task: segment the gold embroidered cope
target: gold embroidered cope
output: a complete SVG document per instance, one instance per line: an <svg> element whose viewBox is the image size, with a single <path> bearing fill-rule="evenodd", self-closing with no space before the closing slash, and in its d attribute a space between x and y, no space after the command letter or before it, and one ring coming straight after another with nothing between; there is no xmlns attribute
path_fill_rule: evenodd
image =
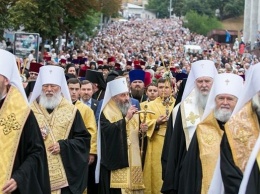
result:
<svg viewBox="0 0 260 194"><path fill-rule="evenodd" d="M0 167L1 171L0 176L0 187L1 189L4 185L11 177L13 166L17 150L24 125L30 112L30 109L26 101L17 88L11 86L3 104L0 111L0 148L1 148Z"/></svg>
<svg viewBox="0 0 260 194"><path fill-rule="evenodd" d="M220 128L215 118L214 119L214 114L212 111L211 114L203 121L197 125L196 133L197 135L199 149L202 169L202 179L201 194L207 194L209 189L216 165L220 152L220 143L223 135L223 131Z"/></svg>
<svg viewBox="0 0 260 194"><path fill-rule="evenodd" d="M242 172L244 172L247 163L250 155L258 137L259 133L259 125L257 116L253 110L251 101L250 101L237 113L233 116L230 119L225 125L225 131L231 148L232 154L235 164L239 167Z"/></svg>
<svg viewBox="0 0 260 194"><path fill-rule="evenodd" d="M48 160L49 171L51 186L52 193L59 193L61 188L68 186L68 182L62 161L60 155L54 155L47 151L47 148L59 140L63 139L67 139L73 122L75 117L76 111L76 107L63 98L59 105L55 108L50 115L47 110L39 105L36 101L32 104L32 109L35 115L39 125L40 129L48 129L48 134L44 141L46 149Z"/></svg>
<svg viewBox="0 0 260 194"><path fill-rule="evenodd" d="M111 172L111 177L110 184L111 188L120 188L127 193L131 193L135 190L140 190L144 189L142 169L141 164L141 160L139 146L139 141L138 137L139 129L139 117L136 113L127 123L126 128L127 132L128 150L128 155L129 167L112 171ZM112 123L116 122L123 119L121 112L114 101L110 100L103 110L105 117Z"/></svg>

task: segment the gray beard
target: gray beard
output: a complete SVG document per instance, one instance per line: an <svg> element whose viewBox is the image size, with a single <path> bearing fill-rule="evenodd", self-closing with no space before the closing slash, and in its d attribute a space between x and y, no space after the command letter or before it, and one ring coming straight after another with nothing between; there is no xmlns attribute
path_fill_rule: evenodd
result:
<svg viewBox="0 0 260 194"><path fill-rule="evenodd" d="M131 102L129 99L129 101L125 103L121 103L117 101L116 102L116 103L118 107L122 113L123 116L126 116L127 113L129 108L131 107Z"/></svg>
<svg viewBox="0 0 260 194"><path fill-rule="evenodd" d="M208 98L208 95L202 95L197 89L196 91L196 100L199 108L203 109L204 110L206 106Z"/></svg>
<svg viewBox="0 0 260 194"><path fill-rule="evenodd" d="M39 104L43 107L47 109L53 109L58 106L62 99L61 91L58 92L51 97L47 97L46 94L42 92L40 96Z"/></svg>
<svg viewBox="0 0 260 194"><path fill-rule="evenodd" d="M222 122L226 123L229 119L231 117L232 111L229 111L223 110L219 108L217 111L215 108L214 113L214 115L216 119Z"/></svg>
<svg viewBox="0 0 260 194"><path fill-rule="evenodd" d="M260 117L260 97L257 93L252 99L252 106L256 113L259 119Z"/></svg>

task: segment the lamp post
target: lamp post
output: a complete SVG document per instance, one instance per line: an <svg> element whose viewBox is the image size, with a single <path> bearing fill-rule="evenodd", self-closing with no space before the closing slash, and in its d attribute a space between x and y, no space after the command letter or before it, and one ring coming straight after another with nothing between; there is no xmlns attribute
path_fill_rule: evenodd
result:
<svg viewBox="0 0 260 194"><path fill-rule="evenodd" d="M170 0L169 5L169 18L171 18L171 13L173 9L172 8L172 0Z"/></svg>

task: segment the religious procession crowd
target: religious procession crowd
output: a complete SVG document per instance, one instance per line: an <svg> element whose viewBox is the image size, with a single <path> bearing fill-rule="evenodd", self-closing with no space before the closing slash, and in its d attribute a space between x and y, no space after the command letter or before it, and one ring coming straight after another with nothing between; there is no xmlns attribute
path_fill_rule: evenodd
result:
<svg viewBox="0 0 260 194"><path fill-rule="evenodd" d="M182 19L173 19L114 22L98 33L96 37L87 41L79 49L63 51L57 54L53 51L40 53L38 64L33 49L27 59L21 59L7 51L0 49L0 145L2 150L0 183L1 193L28 194L127 194L157 194L161 193L170 194L213 194L255 194L260 193L260 138L259 134L260 104L260 64L257 57L243 49L243 37L239 43L222 45L204 36L192 33L182 26ZM203 50L185 49L185 45L199 45Z"/></svg>

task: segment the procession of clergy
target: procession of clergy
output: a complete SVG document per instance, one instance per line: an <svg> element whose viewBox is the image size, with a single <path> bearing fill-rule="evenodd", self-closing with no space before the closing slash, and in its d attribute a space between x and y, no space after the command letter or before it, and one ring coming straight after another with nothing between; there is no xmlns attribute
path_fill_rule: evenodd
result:
<svg viewBox="0 0 260 194"><path fill-rule="evenodd" d="M4 50L0 50L0 141L1 151L0 166L1 170L0 179L1 193L30 194L98 194L133 194L137 193L154 194L191 194L198 193L260 194L260 138L259 134L260 104L260 63L251 65L245 74L245 81L241 76L230 73L218 74L214 62L209 60L199 60L192 63L188 76L179 73L174 76L166 64L161 64L165 73L154 82L146 83L147 73L141 69L134 69L125 74L120 74L116 71L110 70L105 80L102 73L95 70L86 70L85 76L81 78L65 75L63 67L55 65L42 65L33 70L37 73L30 94L26 95L14 55ZM178 80L173 88L173 79Z"/></svg>

